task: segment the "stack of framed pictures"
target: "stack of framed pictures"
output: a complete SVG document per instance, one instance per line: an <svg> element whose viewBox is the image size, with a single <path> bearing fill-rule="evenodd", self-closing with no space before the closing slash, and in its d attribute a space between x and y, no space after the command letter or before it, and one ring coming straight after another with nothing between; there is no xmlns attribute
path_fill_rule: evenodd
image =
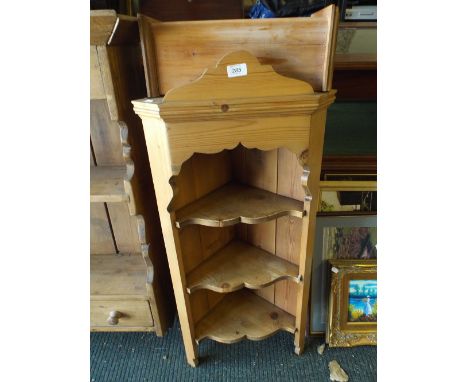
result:
<svg viewBox="0 0 468 382"><path fill-rule="evenodd" d="M327 340L331 331L326 331L336 316L337 305L329 302L339 301L341 305L338 327L344 328L344 332L358 333L363 324L358 321L362 318L356 318L359 312L364 312L367 307L363 301L368 299L373 302L376 310L377 291L376 280L377 236L377 183L375 174L344 174L334 173L322 175L319 205L319 211L317 215L316 232L312 272L310 330L311 334L319 334L327 332ZM375 289L365 285L367 293L356 305L349 303L351 297L348 292L356 290L348 284L331 291L330 286L335 275L331 270L333 261L352 263L353 267L363 267L367 270L369 265L373 265L375 272ZM326 341L332 346L351 346L363 344L373 344L373 336L376 331L376 322L365 322L366 327L364 331L366 339L360 340L356 339L350 341ZM344 304L351 304L356 308L354 313L348 312L348 308L344 309ZM340 297L336 295L338 290L349 295ZM363 322L371 316L365 315ZM361 298L357 293L353 298ZM341 334L336 334L334 338L338 338ZM375 295L370 296L371 290ZM330 307L335 310L329 312ZM335 270L339 269L336 265Z"/></svg>

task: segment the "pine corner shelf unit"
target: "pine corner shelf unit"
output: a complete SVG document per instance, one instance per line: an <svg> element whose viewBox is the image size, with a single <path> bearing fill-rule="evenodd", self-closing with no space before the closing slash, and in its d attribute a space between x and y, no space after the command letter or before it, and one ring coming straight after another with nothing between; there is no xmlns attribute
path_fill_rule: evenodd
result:
<svg viewBox="0 0 468 382"><path fill-rule="evenodd" d="M335 100L335 91L331 89L332 63L338 16L336 6L329 6L308 18L179 22L161 22L139 15L139 24L143 50L148 98L133 101L134 111L142 120L160 218L188 364L198 365L198 343L206 338L229 344L245 339L261 340L281 330L293 333L296 354L304 351L315 223L326 114L328 106ZM230 76L231 68L241 68L241 76Z"/></svg>

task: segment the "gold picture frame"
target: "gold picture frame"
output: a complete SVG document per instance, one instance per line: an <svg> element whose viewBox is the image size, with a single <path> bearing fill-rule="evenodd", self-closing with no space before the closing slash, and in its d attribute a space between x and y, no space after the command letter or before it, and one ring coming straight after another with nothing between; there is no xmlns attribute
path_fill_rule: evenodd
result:
<svg viewBox="0 0 468 382"><path fill-rule="evenodd" d="M363 214L376 213L376 203L377 181L371 180L362 181L336 180L325 180L320 182L320 188L318 208L318 214L345 214L349 213L354 214L365 213ZM350 196L350 195L354 194L360 195L360 202L351 203L340 200L340 195L344 200L346 195ZM374 203L372 203L372 198L375 198ZM363 200L371 198L365 202ZM362 208L365 204L367 208Z"/></svg>
<svg viewBox="0 0 468 382"><path fill-rule="evenodd" d="M329 306L328 324L326 330L326 341L330 347L349 347L363 345L377 345L377 260L329 260L331 271L331 282ZM355 320L350 320L350 316L355 317L350 309L352 298L357 300L361 299L360 294L363 294L366 306L372 307L372 311L364 313ZM369 285L375 285L375 289L365 288L365 285L360 291L358 287L358 294L354 288L352 297L350 294L350 284L355 283L362 282Z"/></svg>

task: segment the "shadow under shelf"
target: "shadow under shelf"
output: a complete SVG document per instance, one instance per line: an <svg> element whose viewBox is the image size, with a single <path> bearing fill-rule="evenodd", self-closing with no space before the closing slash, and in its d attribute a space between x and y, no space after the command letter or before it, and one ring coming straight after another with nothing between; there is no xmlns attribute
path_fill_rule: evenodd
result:
<svg viewBox="0 0 468 382"><path fill-rule="evenodd" d="M304 217L304 205L302 201L283 196L261 189L241 184L233 183L228 183L220 188L176 211L176 225L178 229L191 224L196 224L213 227L223 227L233 225L238 223L255 224L263 223L284 216L294 216L300 218Z"/></svg>

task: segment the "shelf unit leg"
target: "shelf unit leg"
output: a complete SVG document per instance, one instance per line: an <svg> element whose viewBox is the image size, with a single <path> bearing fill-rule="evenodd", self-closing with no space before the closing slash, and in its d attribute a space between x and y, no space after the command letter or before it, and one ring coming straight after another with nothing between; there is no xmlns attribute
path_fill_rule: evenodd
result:
<svg viewBox="0 0 468 382"><path fill-rule="evenodd" d="M196 367L199 365L199 361L198 358L197 358L190 360L191 359L187 359L189 364L191 365L189 366Z"/></svg>
<svg viewBox="0 0 468 382"><path fill-rule="evenodd" d="M186 290L185 273L180 246L179 238L175 224L175 220L174 213L168 212L168 207L173 197L173 190L169 180L175 175L172 170L172 165L170 161L168 142L165 129L161 125L162 121L157 119L143 117L143 124L155 192L157 196L157 201L163 235L175 297L186 355L188 363L194 367L198 365L198 348L195 342L195 333L191 313L190 300Z"/></svg>
<svg viewBox="0 0 468 382"><path fill-rule="evenodd" d="M319 110L311 116L311 124L308 155L304 163L303 186L305 190L305 195L304 208L306 212L303 222L303 230L301 238L301 250L299 266L299 274L302 275L302 281L298 286L296 317L295 353L299 355L304 351L306 327L308 310L308 302L310 294L311 274L315 233L317 204L319 192L320 176L325 127L326 115L326 108Z"/></svg>

